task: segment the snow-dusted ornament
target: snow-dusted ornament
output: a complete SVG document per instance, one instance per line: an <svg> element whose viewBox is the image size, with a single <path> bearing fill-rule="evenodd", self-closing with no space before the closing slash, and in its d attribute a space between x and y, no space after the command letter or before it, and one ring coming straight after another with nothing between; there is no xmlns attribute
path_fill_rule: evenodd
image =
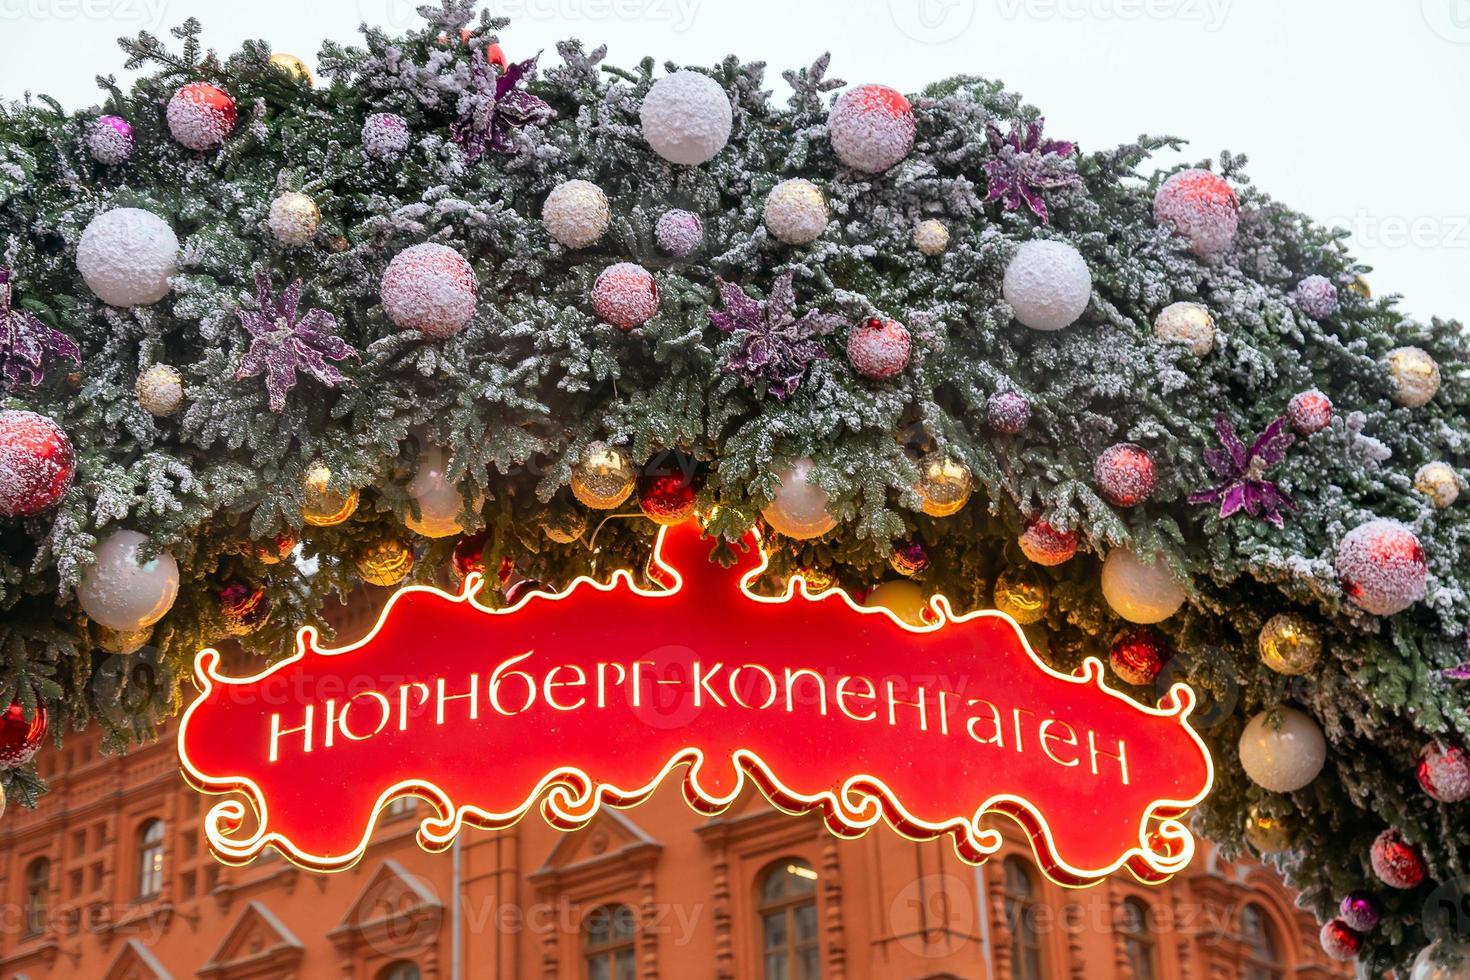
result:
<svg viewBox="0 0 1470 980"><path fill-rule="evenodd" d="M594 310L601 319L624 330L630 330L645 322L657 313L659 306L659 289L653 277L643 266L629 262L620 262L606 268L594 282L591 297Z"/></svg>
<svg viewBox="0 0 1470 980"><path fill-rule="evenodd" d="M1424 549L1416 535L1400 522L1387 519L1374 519L1361 524L1346 534L1338 546L1335 567L1343 591L1355 604L1374 615L1387 616L1403 611L1423 599L1426 590L1427 566Z"/></svg>
<svg viewBox="0 0 1470 980"><path fill-rule="evenodd" d="M380 160L391 160L406 152L410 144L410 132L406 121L400 114L381 112L368 115L361 130L361 139L364 152L370 157Z"/></svg>
<svg viewBox="0 0 1470 980"><path fill-rule="evenodd" d="M1332 316L1338 309L1338 294L1336 286L1326 277L1319 275L1313 275L1300 280L1294 292L1294 299L1299 309L1314 320L1325 320Z"/></svg>
<svg viewBox="0 0 1470 980"><path fill-rule="evenodd" d="M1104 561L1101 576L1101 587L1105 600L1115 613L1127 621L1146 625L1160 622L1175 614L1185 602L1186 594L1163 559L1158 557L1146 563L1126 549L1115 548Z"/></svg>
<svg viewBox="0 0 1470 980"><path fill-rule="evenodd" d="M170 365L159 363L151 366L139 374L135 383L135 395L139 404L144 410L157 417L167 417L178 411L184 400L184 380L179 371Z"/></svg>
<svg viewBox="0 0 1470 980"><path fill-rule="evenodd" d="M936 219L926 219L916 224L912 236L915 247L923 254L930 257L935 257L942 254L947 250L950 239L949 229L944 223Z"/></svg>
<svg viewBox="0 0 1470 980"><path fill-rule="evenodd" d="M763 221L769 232L781 242L791 245L805 245L814 241L825 231L828 221L828 213L824 193L812 182L803 178L790 178L777 183L768 194L763 209Z"/></svg>
<svg viewBox="0 0 1470 980"><path fill-rule="evenodd" d="M1239 753L1242 766L1248 777L1259 786L1272 792L1284 793L1293 792L1307 786L1320 774L1326 759L1326 745L1324 736L1317 722L1300 710L1284 706L1273 716L1266 712L1257 713L1247 724L1239 740Z"/></svg>
<svg viewBox="0 0 1470 980"><path fill-rule="evenodd" d="M999 391L989 397L986 404L986 423L995 432L1007 435L1016 435L1023 431L1029 423L1032 412L1031 404L1025 396L1013 390Z"/></svg>
<svg viewBox="0 0 1470 980"><path fill-rule="evenodd" d="M113 166L126 162L131 157L135 145L133 129L128 120L116 115L103 115L94 120L88 130L86 140L88 150L94 160L102 165Z"/></svg>
<svg viewBox="0 0 1470 980"><path fill-rule="evenodd" d="M84 230L77 247L76 266L88 286L105 304L117 307L145 306L157 302L170 292L169 279L176 271L179 242L168 223L151 212L136 208L119 208L95 215Z"/></svg>
<svg viewBox="0 0 1470 980"><path fill-rule="evenodd" d="M0 264L0 396L24 380L33 387L41 383L50 364L64 358L80 365L80 349L70 337L50 327L29 310L15 304L10 269Z"/></svg>
<svg viewBox="0 0 1470 980"><path fill-rule="evenodd" d="M1425 351L1415 346L1404 346L1390 350L1383 362L1393 386L1391 397L1399 405L1410 408L1419 408L1428 403L1436 395L1441 383L1441 373L1437 362Z"/></svg>
<svg viewBox="0 0 1470 980"><path fill-rule="evenodd" d="M709 161L727 144L731 132L733 117L729 96L718 82L706 75L691 70L680 70L656 81L645 96L639 113L644 137L658 155L675 164L698 165Z"/></svg>
<svg viewBox="0 0 1470 980"><path fill-rule="evenodd" d="M1330 424L1333 414L1333 406L1330 398L1319 390L1314 389L1297 393L1288 403L1287 417L1295 431L1302 435L1309 435L1326 428Z"/></svg>
<svg viewBox="0 0 1470 980"><path fill-rule="evenodd" d="M1388 887L1403 890L1416 888L1425 880L1428 872L1421 849L1418 845L1409 842L1397 828L1391 828L1383 831L1373 842L1370 852L1370 863L1376 876ZM1449 980L1463 980L1464 973L1458 970L1444 975Z"/></svg>
<svg viewBox="0 0 1470 980"><path fill-rule="evenodd" d="M2 409L0 413L0 518L34 516L58 504L72 483L76 466L76 455L73 445L64 430L50 418L27 410Z"/></svg>
<svg viewBox="0 0 1470 980"><path fill-rule="evenodd" d="M479 283L468 261L455 249L439 243L421 243L402 250L392 259L383 275L380 294L384 310L399 329L416 329L432 339L445 339L458 333L474 315Z"/></svg>
<svg viewBox="0 0 1470 980"><path fill-rule="evenodd" d="M170 610L177 595L179 583L179 567L170 551L164 550L151 559L143 560L139 553L149 540L143 533L129 529L118 529L102 540L95 551L96 561L79 582L76 591L79 604L89 618L102 626L119 631L138 630L156 623Z"/></svg>
<svg viewBox="0 0 1470 980"><path fill-rule="evenodd" d="M797 540L805 540L819 537L835 527L836 522L827 509L830 499L827 492L811 480L811 473L816 464L809 456L792 461L790 466L775 471L780 484L771 503L762 511L763 519L778 533Z"/></svg>
<svg viewBox="0 0 1470 980"><path fill-rule="evenodd" d="M1092 279L1087 263L1074 247L1064 242L1049 240L1033 240L1022 244L1007 266L1003 280L1003 296L1014 312L1016 319L1029 328L1041 331L1055 331L1073 324L1086 308L1092 293Z"/></svg>
<svg viewBox="0 0 1470 980"><path fill-rule="evenodd" d="M660 216L655 227L655 238L660 250L676 258L685 259L696 253L703 243L703 225L698 215L685 210L671 209Z"/></svg>
<svg viewBox="0 0 1470 980"><path fill-rule="evenodd" d="M906 157L913 145L916 127L912 109L907 99L895 89L878 84L865 84L848 90L838 97L830 112L828 120L829 135L834 151L845 165L860 172L874 174L888 170Z"/></svg>
<svg viewBox="0 0 1470 980"><path fill-rule="evenodd" d="M1458 803L1470 798L1470 754L1458 745L1448 745L1435 742L1425 745L1421 751L1416 774L1421 787L1428 796L1440 803Z"/></svg>
<svg viewBox="0 0 1470 980"><path fill-rule="evenodd" d="M292 191L281 194L272 201L266 223L276 240L285 245L298 246L310 243L316 234L320 223L320 210L314 200L307 194Z"/></svg>
<svg viewBox="0 0 1470 980"><path fill-rule="evenodd" d="M1463 980L1470 972L1470 944L1451 936L1446 936L1425 947L1415 958L1408 980Z"/></svg>
<svg viewBox="0 0 1470 980"><path fill-rule="evenodd" d="M1037 564L1049 567L1062 564L1074 557L1078 549L1079 535L1074 531L1057 529L1044 519L1039 518L1030 522L1018 539L1019 547L1027 559Z"/></svg>
<svg viewBox="0 0 1470 980"><path fill-rule="evenodd" d="M167 124L173 137L187 148L198 151L208 150L219 146L234 128L237 116L236 102L229 94L217 86L203 82L192 82L178 89L169 101L166 111Z"/></svg>
<svg viewBox="0 0 1470 980"><path fill-rule="evenodd" d="M1197 358L1209 354L1214 345L1216 329L1214 319L1204 306L1191 302L1176 302L1164 308L1156 317L1153 324L1156 337L1167 342L1185 345Z"/></svg>
<svg viewBox="0 0 1470 980"><path fill-rule="evenodd" d="M1142 447L1129 443L1118 443L1107 448L1096 458L1093 469L1094 481L1102 497L1117 507L1133 507L1147 500L1153 493L1157 479L1156 465L1151 455Z"/></svg>
<svg viewBox="0 0 1470 980"><path fill-rule="evenodd" d="M870 380L881 381L890 379L902 372L909 362L911 351L911 336L905 325L895 319L868 317L849 331L846 346L846 351L849 362L857 373Z"/></svg>
<svg viewBox="0 0 1470 980"><path fill-rule="evenodd" d="M1160 187L1155 197L1153 209L1156 224L1170 227L1189 242L1191 251L1202 258L1227 250L1233 242L1239 219L1239 203L1234 191L1222 177L1205 169L1188 169L1170 176Z"/></svg>
<svg viewBox="0 0 1470 980"><path fill-rule="evenodd" d="M542 219L547 230L556 241L569 248L585 248L597 242L607 230L611 217L609 201L600 187L586 180L572 179L560 183L549 193L543 206Z"/></svg>
<svg viewBox="0 0 1470 980"><path fill-rule="evenodd" d="M1458 498L1460 490L1458 477L1453 467L1441 461L1434 461L1421 466L1415 474L1414 483L1415 489L1429 499L1436 508L1443 509L1452 506Z"/></svg>
<svg viewBox="0 0 1470 980"><path fill-rule="evenodd" d="M464 529L459 522L459 515L465 503L457 485L449 480L447 474L448 455L440 446L429 446L420 453L415 473L405 489L418 505L419 517L414 517L411 510L405 514L404 523L408 528L421 535L431 538L441 538L463 533ZM483 497L471 502L472 509L478 510L483 504Z"/></svg>
<svg viewBox="0 0 1470 980"><path fill-rule="evenodd" d="M271 411L280 412L285 408L287 395L294 386L298 372L306 373L329 388L351 383L336 367L328 362L359 356L356 351L338 335L338 321L332 314L320 309L312 309L301 316L298 304L305 286L302 279L295 280L277 298L273 293L269 272L261 271L256 276L257 295L255 308L236 311L242 326L251 337L250 344L234 376L235 381L264 374Z"/></svg>

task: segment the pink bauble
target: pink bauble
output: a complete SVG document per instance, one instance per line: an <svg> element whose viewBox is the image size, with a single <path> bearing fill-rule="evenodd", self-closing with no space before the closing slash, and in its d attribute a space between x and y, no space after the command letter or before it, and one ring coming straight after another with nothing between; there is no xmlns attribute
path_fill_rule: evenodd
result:
<svg viewBox="0 0 1470 980"><path fill-rule="evenodd" d="M1345 535L1338 547L1335 566L1343 592L1356 604L1373 615L1388 616L1403 611L1424 597L1427 579L1427 567L1424 549L1415 534L1396 520L1376 519L1361 524Z"/></svg>
<svg viewBox="0 0 1470 980"><path fill-rule="evenodd" d="M828 126L833 149L845 165L864 173L878 173L888 170L906 157L913 145L915 134L915 121L909 101L898 91L882 85L866 84L846 91L836 101L829 115Z"/></svg>
<svg viewBox="0 0 1470 980"><path fill-rule="evenodd" d="M1060 531L1044 520L1036 519L1029 524L1018 540L1023 554L1032 562L1045 566L1054 566L1062 564L1074 557L1078 549L1078 534L1074 531Z"/></svg>
<svg viewBox="0 0 1470 980"><path fill-rule="evenodd" d="M1148 499L1154 490L1156 482L1156 469L1151 455L1141 447L1126 442L1110 446L1097 458L1094 468L1094 478L1101 495L1112 504L1122 507L1132 507Z"/></svg>
<svg viewBox="0 0 1470 980"><path fill-rule="evenodd" d="M1458 745L1445 745L1432 742L1421 751L1417 772L1418 780L1425 793L1440 803L1458 803L1470 798L1470 754Z"/></svg>
<svg viewBox="0 0 1470 980"><path fill-rule="evenodd" d="M378 160L391 160L406 151L410 144L410 134L407 123L402 116L392 113L379 112L367 115L361 133L362 146L366 154Z"/></svg>
<svg viewBox="0 0 1470 980"><path fill-rule="evenodd" d="M592 290L592 303L594 310L601 319L625 330L630 330L644 323L657 313L659 306L659 292L657 284L651 274L640 265L622 261L607 268L597 277Z"/></svg>
<svg viewBox="0 0 1470 980"><path fill-rule="evenodd" d="M1355 960L1363 945L1363 936L1340 919L1333 919L1323 925L1319 935L1321 946L1330 958L1342 962Z"/></svg>
<svg viewBox="0 0 1470 980"><path fill-rule="evenodd" d="M1299 434L1308 435L1324 429L1330 424L1333 413L1332 403L1328 396L1320 391L1314 389L1301 392L1293 396L1288 405L1287 416L1292 426Z"/></svg>
<svg viewBox="0 0 1470 980"><path fill-rule="evenodd" d="M1419 848L1405 840L1402 834L1396 829L1384 830L1375 840L1370 851L1370 861L1375 874L1387 886L1403 890L1415 888L1427 878L1427 868Z"/></svg>
<svg viewBox="0 0 1470 980"><path fill-rule="evenodd" d="M89 152L98 163L111 166L123 163L130 158L134 148L134 138L132 126L126 119L116 115L102 115L94 121L87 135L87 144Z"/></svg>
<svg viewBox="0 0 1470 980"><path fill-rule="evenodd" d="M0 517L23 517L35 515L56 505L70 486L75 472L76 458L73 446L65 432L51 419L33 412L21 410L2 410L0 414Z"/></svg>
<svg viewBox="0 0 1470 980"><path fill-rule="evenodd" d="M878 381L890 379L902 372L909 362L911 351L911 341L908 329L900 321L876 317L869 317L854 327L848 335L846 348L848 360L854 369L865 378Z"/></svg>
<svg viewBox="0 0 1470 980"><path fill-rule="evenodd" d="M1024 430L1029 422L1032 410L1029 400L1016 391L1002 391L994 394L987 400L986 411L986 420L989 427L996 432L1009 435L1018 434Z"/></svg>
<svg viewBox="0 0 1470 980"><path fill-rule="evenodd" d="M478 281L468 261L455 249L436 243L421 243L399 252L389 264L382 277L380 295L384 310L395 325L401 329L415 329L434 339L445 339L457 333L469 322L475 312Z"/></svg>
<svg viewBox="0 0 1470 980"><path fill-rule="evenodd" d="M192 82L178 89L171 98L166 110L167 122L171 133L178 142L191 149L201 151L219 146L234 128L237 116L236 101L226 92L217 86L202 82Z"/></svg>
<svg viewBox="0 0 1470 980"><path fill-rule="evenodd" d="M1163 183L1154 199L1154 217L1157 224L1169 226L1189 241L1191 250L1198 256L1212 255L1229 248L1236 233L1239 216L1239 204L1235 193L1223 178L1207 170L1191 169L1174 174Z"/></svg>

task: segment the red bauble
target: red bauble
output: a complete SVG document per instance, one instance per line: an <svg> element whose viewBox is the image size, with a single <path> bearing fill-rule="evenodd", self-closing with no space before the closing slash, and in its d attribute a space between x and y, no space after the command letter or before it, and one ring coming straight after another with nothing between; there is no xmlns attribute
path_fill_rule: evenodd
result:
<svg viewBox="0 0 1470 980"><path fill-rule="evenodd" d="M0 718L0 769L14 769L31 761L40 749L47 727L47 712L44 704L38 703L31 719L27 721L21 701L13 702Z"/></svg>
<svg viewBox="0 0 1470 980"><path fill-rule="evenodd" d="M1111 647L1109 661L1116 675L1126 683L1139 686L1152 684L1172 654L1168 641L1160 632L1146 625L1126 630L1115 639Z"/></svg>
<svg viewBox="0 0 1470 980"><path fill-rule="evenodd" d="M183 86L175 92L166 109L167 123L174 138L188 148L199 151L219 146L235 126L237 119L236 102L227 92L217 86L203 82L194 82Z"/></svg>
<svg viewBox="0 0 1470 980"><path fill-rule="evenodd" d="M264 587L240 581L231 581L217 591L217 598L227 633L232 636L248 635L263 626L267 619L271 608L270 599Z"/></svg>
<svg viewBox="0 0 1470 980"><path fill-rule="evenodd" d="M911 353L911 341L908 329L898 320L870 317L852 329L847 338L846 351L850 364L859 374L868 379L878 381L891 379L901 373L908 364Z"/></svg>
<svg viewBox="0 0 1470 980"><path fill-rule="evenodd" d="M1287 411L1288 419L1293 427L1299 434L1308 435L1326 428L1331 422L1333 411L1332 403L1329 397L1316 389L1297 393L1289 401Z"/></svg>
<svg viewBox="0 0 1470 980"><path fill-rule="evenodd" d="M1421 752L1417 772L1419 782L1425 793L1440 803L1458 803L1470 798L1470 754L1459 746L1430 743Z"/></svg>
<svg viewBox="0 0 1470 980"><path fill-rule="evenodd" d="M640 265L628 262L620 262L606 268L594 282L591 297L594 310L601 319L624 330L630 330L644 323L659 311L659 289L652 275Z"/></svg>
<svg viewBox="0 0 1470 980"><path fill-rule="evenodd" d="M1412 889L1422 883L1427 875L1427 869L1420 849L1407 841L1397 829L1389 829L1380 834L1373 843L1370 855L1371 865L1378 878L1387 886L1398 889Z"/></svg>
<svg viewBox="0 0 1470 980"><path fill-rule="evenodd" d="M462 580L474 571L484 576L485 568L483 550L487 535L484 531L461 537L455 544L452 557L453 568L458 578Z"/></svg>
<svg viewBox="0 0 1470 980"><path fill-rule="evenodd" d="M1107 448L1097 459L1094 468L1095 481L1102 496L1112 504L1122 507L1132 507L1148 499L1154 490L1156 482L1155 462L1147 451L1135 444L1121 443Z"/></svg>
<svg viewBox="0 0 1470 980"><path fill-rule="evenodd" d="M1323 949L1332 959L1343 962L1355 960L1363 945L1363 936L1340 919L1333 919L1323 925L1319 937Z"/></svg>
<svg viewBox="0 0 1470 980"><path fill-rule="evenodd" d="M285 560L295 548L298 542L296 534L290 530L286 530L275 536L256 543L255 548L255 554L258 560L267 565L277 564Z"/></svg>
<svg viewBox="0 0 1470 980"><path fill-rule="evenodd" d="M71 485L76 465L75 451L65 432L53 421L36 413L20 410L0 410L0 517L32 516L57 504Z"/></svg>
<svg viewBox="0 0 1470 980"><path fill-rule="evenodd" d="M1191 169L1174 174L1161 185L1154 200L1154 216L1157 223L1169 226L1189 241L1191 250L1201 256L1215 254L1231 246L1237 229L1239 217L1239 202L1233 190L1221 176L1202 169Z"/></svg>
<svg viewBox="0 0 1470 980"><path fill-rule="evenodd" d="M647 517L660 525L671 525L680 523L694 514L696 495L695 480L681 472L647 474L638 479L638 499L640 508Z"/></svg>
<svg viewBox="0 0 1470 980"><path fill-rule="evenodd" d="M501 46L498 42L492 42L486 46L486 56L488 63L497 67L503 74L508 67L508 60Z"/></svg>
<svg viewBox="0 0 1470 980"><path fill-rule="evenodd" d="M1053 566L1062 564L1074 557L1078 547L1078 534L1073 531L1060 531L1042 519L1036 519L1029 524L1018 540L1022 552L1030 561L1045 566Z"/></svg>

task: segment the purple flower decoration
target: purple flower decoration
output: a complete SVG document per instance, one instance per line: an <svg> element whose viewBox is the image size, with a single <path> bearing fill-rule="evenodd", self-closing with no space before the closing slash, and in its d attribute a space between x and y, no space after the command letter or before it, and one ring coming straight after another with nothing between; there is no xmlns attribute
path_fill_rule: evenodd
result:
<svg viewBox="0 0 1470 980"><path fill-rule="evenodd" d="M725 308L724 312L709 311L711 321L721 331L738 335L739 347L725 362L724 371L738 374L746 385L753 386L763 380L772 395L782 402L797 389L810 363L828 356L820 341L813 338L831 333L845 322L840 316L810 311L798 319L794 316L795 302L792 273L788 272L775 279L768 300L761 302L752 299L736 284L717 278L717 286Z"/></svg>
<svg viewBox="0 0 1470 980"><path fill-rule="evenodd" d="M21 382L23 374L32 387L40 384L51 360L64 358L80 364L79 348L71 338L47 325L29 311L12 307L11 270L0 265L0 393L5 393Z"/></svg>
<svg viewBox="0 0 1470 980"><path fill-rule="evenodd" d="M1288 447L1295 441L1295 435L1287 429L1287 417L1277 417L1260 435L1247 450L1224 412L1217 414L1215 427L1223 448L1204 451L1204 460L1225 481L1213 488L1196 492L1189 497L1190 503L1220 503L1219 515L1223 520L1244 509L1251 517L1263 517L1278 528L1284 525L1282 508L1295 509L1295 504L1275 483L1265 479L1266 470L1284 461Z"/></svg>
<svg viewBox="0 0 1470 980"><path fill-rule="evenodd" d="M1042 191L1080 184L1081 180L1071 159L1075 146L1074 142L1043 139L1044 119L1039 119L1023 127L1019 120L1013 120L1009 136L1005 138L994 124L987 124L987 138L994 157L983 165L990 181L985 202L1002 201L1006 210L1017 210L1024 202L1044 224L1049 224L1049 214Z"/></svg>
<svg viewBox="0 0 1470 980"><path fill-rule="evenodd" d="M234 376L235 380L265 374L270 407L275 413L283 410L288 392L295 386L297 371L303 371L329 388L350 383L347 378L327 361L359 356L356 351L336 333L338 326L336 318L323 310L313 309L298 319L297 311L304 284L298 278L277 298L272 298L272 284L269 272L259 272L256 277L257 299L255 310L237 310L242 326L252 337L249 348Z"/></svg>
<svg viewBox="0 0 1470 980"><path fill-rule="evenodd" d="M505 154L514 152L513 129L544 122L555 113L548 103L517 86L521 81L534 75L539 56L508 66L502 74L493 68L477 45L471 57L471 84L461 93L458 104L459 118L451 127L450 138L463 149L466 159L472 163L480 158L486 149Z"/></svg>

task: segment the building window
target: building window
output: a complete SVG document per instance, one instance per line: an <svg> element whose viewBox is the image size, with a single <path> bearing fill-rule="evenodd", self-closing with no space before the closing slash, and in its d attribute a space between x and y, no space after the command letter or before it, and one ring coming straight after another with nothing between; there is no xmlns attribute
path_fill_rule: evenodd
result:
<svg viewBox="0 0 1470 980"><path fill-rule="evenodd" d="M1120 908L1120 930L1124 937L1126 953L1134 980L1154 980L1159 974L1157 959L1157 943L1149 918L1149 905L1139 898L1127 898Z"/></svg>
<svg viewBox="0 0 1470 980"><path fill-rule="evenodd" d="M584 953L587 980L634 980L636 953L636 920L632 909L624 904L594 908L584 919L585 940Z"/></svg>
<svg viewBox="0 0 1470 980"><path fill-rule="evenodd" d="M390 821L405 818L413 815L417 806L417 797L400 797L391 801L384 807L383 812L384 819Z"/></svg>
<svg viewBox="0 0 1470 980"><path fill-rule="evenodd" d="M1244 980L1283 980L1285 973L1281 953L1282 946L1273 924L1267 914L1259 905L1247 904L1242 911L1242 935L1247 947L1248 959L1244 974Z"/></svg>
<svg viewBox="0 0 1470 980"><path fill-rule="evenodd" d="M1025 860L1012 856L1003 861L1003 896L1005 912L1011 939L1011 972L1015 980L1044 980L1041 945L1037 929L1037 917L1040 904L1033 874Z"/></svg>
<svg viewBox="0 0 1470 980"><path fill-rule="evenodd" d="M39 936L45 932L48 924L50 862L46 857L38 857L27 865L24 875L24 935L28 937Z"/></svg>
<svg viewBox="0 0 1470 980"><path fill-rule="evenodd" d="M767 869L760 882L760 913L762 929L764 980L819 980L821 975L816 898L817 873L805 862L798 859L782 859Z"/></svg>
<svg viewBox="0 0 1470 980"><path fill-rule="evenodd" d="M164 822L157 818L146 821L140 828L138 834L138 900L149 900L157 897L162 889L164 858Z"/></svg>
<svg viewBox="0 0 1470 980"><path fill-rule="evenodd" d="M421 974L416 964L410 961L398 961L387 966L377 974L376 980L421 980Z"/></svg>

